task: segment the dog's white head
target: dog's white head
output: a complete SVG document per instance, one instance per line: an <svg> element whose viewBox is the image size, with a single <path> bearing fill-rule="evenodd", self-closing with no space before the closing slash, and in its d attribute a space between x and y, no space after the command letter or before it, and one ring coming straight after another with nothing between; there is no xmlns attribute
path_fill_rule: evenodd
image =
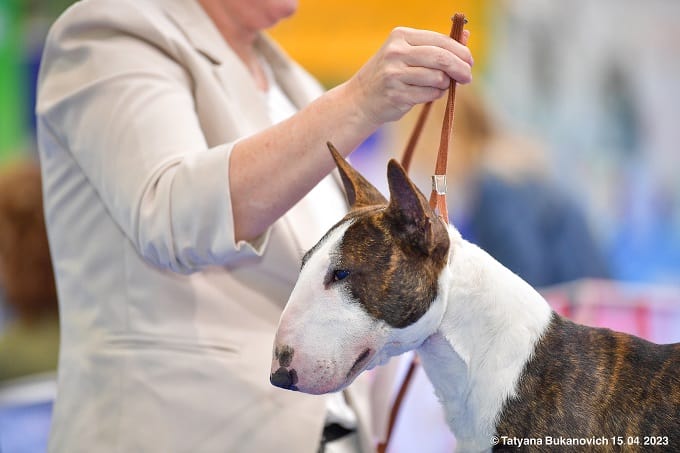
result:
<svg viewBox="0 0 680 453"><path fill-rule="evenodd" d="M423 195L409 179L401 166L394 159L388 164L389 204L379 191L349 165L329 143L331 152L340 172L351 209L348 215L337 224L304 256L300 275L280 320L274 346L270 380L275 386L315 394L338 391L350 384L361 372L384 362L390 357L418 347L429 336L437 330L446 307L441 275L446 266L450 244L447 227L432 210Z"/></svg>

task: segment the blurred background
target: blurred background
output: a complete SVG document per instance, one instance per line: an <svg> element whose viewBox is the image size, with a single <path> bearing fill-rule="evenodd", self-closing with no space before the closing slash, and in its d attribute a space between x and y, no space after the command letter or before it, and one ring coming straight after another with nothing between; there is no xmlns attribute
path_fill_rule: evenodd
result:
<svg viewBox="0 0 680 453"><path fill-rule="evenodd" d="M459 88L449 175L449 213L461 232L542 291L557 311L581 322L631 332L657 342L680 342L680 126L680 3L675 0L575 0L567 3L542 0L430 0L426 3L400 0L300 0L299 13L270 32L285 50L329 88L347 79L378 49L391 29L400 25L449 33L451 14L461 10L469 19L470 43L475 59L474 84ZM34 363L0 375L0 452L44 452L54 387L57 330L43 318L55 317L53 310L45 309L40 316L26 315L0 278L0 368L19 357L36 356ZM18 163L35 160L35 85L44 39L51 23L72 1L0 0L0 175L14 173ZM442 424L441 413L424 376L418 375L399 422L393 451L450 451L455 441ZM384 191L387 159L400 156L417 114L417 108L400 122L382 128L352 155L353 163ZM441 127L441 105L436 104L417 150L411 176L427 194ZM40 181L0 185L0 201L13 191L30 194ZM19 259L0 247L0 274ZM14 216L16 211L4 211L0 216Z"/></svg>

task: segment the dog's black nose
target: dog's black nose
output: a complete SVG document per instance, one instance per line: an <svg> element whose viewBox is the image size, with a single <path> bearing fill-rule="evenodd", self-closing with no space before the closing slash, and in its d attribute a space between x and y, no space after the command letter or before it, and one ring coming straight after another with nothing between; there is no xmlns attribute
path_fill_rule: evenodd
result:
<svg viewBox="0 0 680 453"><path fill-rule="evenodd" d="M290 390L297 391L298 390L295 384L297 384L298 380L297 375L295 369L288 370L287 368L281 367L274 372L274 373L270 375L270 381L272 385L282 388Z"/></svg>

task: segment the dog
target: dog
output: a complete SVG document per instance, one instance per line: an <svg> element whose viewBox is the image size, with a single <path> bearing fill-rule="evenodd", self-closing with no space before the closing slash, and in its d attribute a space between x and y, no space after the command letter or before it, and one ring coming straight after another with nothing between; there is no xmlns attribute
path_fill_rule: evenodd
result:
<svg viewBox="0 0 680 453"><path fill-rule="evenodd" d="M395 159L388 163L389 202L328 143L339 170L351 209L303 258L299 277L281 316L274 343L270 382L277 387L313 394L336 392L348 386L359 374L411 349L416 351L443 407L446 419L457 440L457 452L512 451L525 446L530 451L669 451L680 447L680 344L658 345L627 334L575 324L555 313L536 290L440 219Z"/></svg>

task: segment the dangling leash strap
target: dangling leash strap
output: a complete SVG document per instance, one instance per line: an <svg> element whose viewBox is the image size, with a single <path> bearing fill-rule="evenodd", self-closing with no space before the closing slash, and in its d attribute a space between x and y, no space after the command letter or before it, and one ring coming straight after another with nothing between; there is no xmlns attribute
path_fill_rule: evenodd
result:
<svg viewBox="0 0 680 453"><path fill-rule="evenodd" d="M404 169L408 173L413 154L430 111L433 102L431 101L424 104L419 114L418 118L402 156L401 164Z"/></svg>
<svg viewBox="0 0 680 453"><path fill-rule="evenodd" d="M455 94L457 82L451 78L441 133L440 143L438 151L434 175L432 177L432 191L429 202L431 207L445 223L449 223L446 201L446 177L449 146L453 128ZM406 374L390 412L388 427L385 441L379 444L377 449L378 453L385 453L387 449L401 405L419 362L417 355L415 355ZM422 108L402 157L402 167L408 172L414 151L431 108L432 102L428 102ZM450 37L461 42L464 25L468 22L463 13L457 13L453 16Z"/></svg>

